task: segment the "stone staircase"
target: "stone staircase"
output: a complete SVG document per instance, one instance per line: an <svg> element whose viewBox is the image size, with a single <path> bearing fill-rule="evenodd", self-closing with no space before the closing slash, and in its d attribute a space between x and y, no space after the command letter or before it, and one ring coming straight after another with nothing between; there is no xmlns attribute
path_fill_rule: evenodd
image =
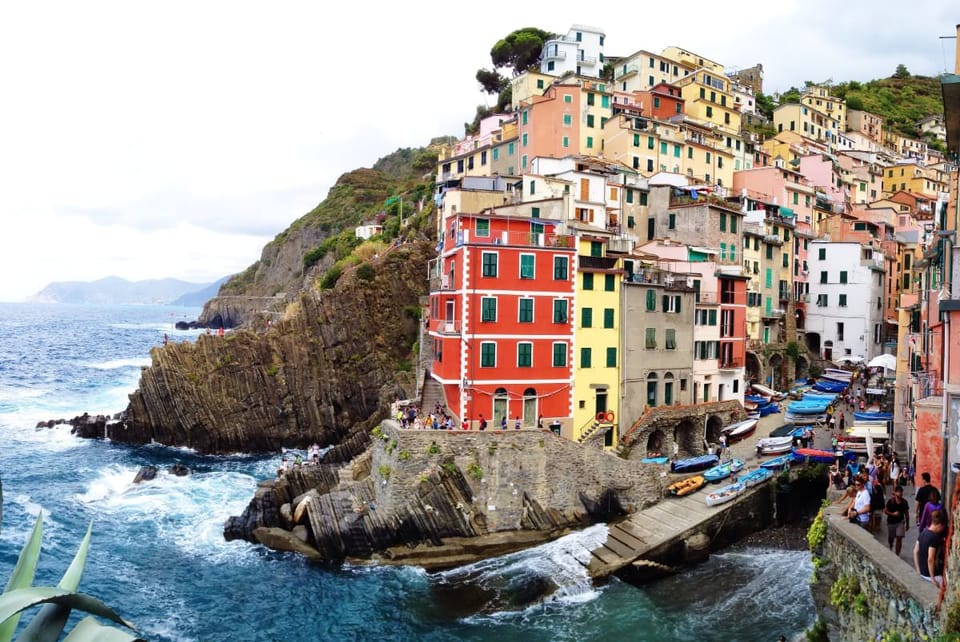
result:
<svg viewBox="0 0 960 642"><path fill-rule="evenodd" d="M427 376L424 380L420 398L420 407L423 413L432 413L438 401L441 407L445 409L447 413L453 417L456 426L459 427L460 419L452 410L447 407L445 396L442 385L431 377Z"/></svg>

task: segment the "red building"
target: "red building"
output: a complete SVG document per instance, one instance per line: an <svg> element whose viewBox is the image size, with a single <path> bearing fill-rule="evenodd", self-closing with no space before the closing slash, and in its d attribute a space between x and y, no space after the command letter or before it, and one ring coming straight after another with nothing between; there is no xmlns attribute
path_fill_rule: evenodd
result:
<svg viewBox="0 0 960 642"><path fill-rule="evenodd" d="M462 420L467 419L475 429L482 415L493 430L505 415L511 428L518 416L524 426L534 426L542 416L545 426L555 418L569 418L572 414L572 368L571 347L576 261L574 237L555 234L556 220L498 215L491 208L479 214L455 213L446 217L442 222L443 246L432 270L428 331L434 353L430 376L442 386L447 406Z"/></svg>

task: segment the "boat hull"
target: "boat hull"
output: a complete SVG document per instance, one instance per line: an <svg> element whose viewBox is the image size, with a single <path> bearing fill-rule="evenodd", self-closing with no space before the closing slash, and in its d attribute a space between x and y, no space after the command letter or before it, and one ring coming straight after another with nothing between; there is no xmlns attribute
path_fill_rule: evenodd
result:
<svg viewBox="0 0 960 642"><path fill-rule="evenodd" d="M836 455L834 452L808 448L795 448L792 452L794 459L798 461L806 461L818 463L833 463L836 459Z"/></svg>
<svg viewBox="0 0 960 642"><path fill-rule="evenodd" d="M748 419L726 427L721 430L721 434L726 435L729 443L738 441L748 436L754 432L758 424L758 419Z"/></svg>
<svg viewBox="0 0 960 642"><path fill-rule="evenodd" d="M744 483L748 488L761 484L774 476L774 472L772 470L764 468L758 468L746 474L740 478L740 481Z"/></svg>
<svg viewBox="0 0 960 642"><path fill-rule="evenodd" d="M668 486L668 492L671 496L682 497L693 493L697 491L705 485L706 481L702 475L695 475L676 482Z"/></svg>
<svg viewBox="0 0 960 642"><path fill-rule="evenodd" d="M714 506L731 501L745 491L746 485L742 482L737 482L723 487L715 492L708 494L705 498L705 503L709 506Z"/></svg>
<svg viewBox="0 0 960 642"><path fill-rule="evenodd" d="M719 457L715 455L704 455L702 456L675 461L671 463L671 472L677 473L702 471L712 467L719 463Z"/></svg>
<svg viewBox="0 0 960 642"><path fill-rule="evenodd" d="M762 463L760 466L763 468L776 471L786 469L795 461L791 452Z"/></svg>
<svg viewBox="0 0 960 642"><path fill-rule="evenodd" d="M708 482L713 483L717 483L742 469L744 465L743 461L739 459L734 459L706 470L703 474L704 479Z"/></svg>

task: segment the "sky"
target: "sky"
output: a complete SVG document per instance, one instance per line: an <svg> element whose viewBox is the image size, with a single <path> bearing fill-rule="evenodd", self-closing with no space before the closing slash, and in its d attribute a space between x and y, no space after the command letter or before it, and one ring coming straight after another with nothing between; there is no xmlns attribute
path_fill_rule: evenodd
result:
<svg viewBox="0 0 960 642"><path fill-rule="evenodd" d="M867 80L891 75L899 63L915 74L932 75L953 70L955 40L939 38L955 35L960 16L941 0L916 0L910 3L819 0L728 3L688 0L677 13L664 4L654 12L639 5L560 1L495 5L425 1L404 3L326 2L168 1L164 3L36 0L2 3L0 13L0 301L21 301L55 281L89 281L113 275L133 280L171 277L204 284L241 270L258 259L263 245L323 199L338 177L402 147L420 147L439 135L461 136L477 105L495 101L480 91L474 72L490 65L490 47L513 30L529 26L564 34L575 24L597 27L606 33L604 54L611 57L676 45L736 69L763 63L765 94L814 81Z"/></svg>

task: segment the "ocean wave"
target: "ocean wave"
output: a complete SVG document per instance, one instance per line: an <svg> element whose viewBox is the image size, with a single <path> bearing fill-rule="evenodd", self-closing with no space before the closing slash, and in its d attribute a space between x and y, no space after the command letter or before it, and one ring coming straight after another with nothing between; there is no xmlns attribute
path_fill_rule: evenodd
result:
<svg viewBox="0 0 960 642"><path fill-rule="evenodd" d="M105 361L81 364L86 367L101 370L109 370L123 368L139 368L151 365L151 360L148 356L143 358L134 358L116 359Z"/></svg>

